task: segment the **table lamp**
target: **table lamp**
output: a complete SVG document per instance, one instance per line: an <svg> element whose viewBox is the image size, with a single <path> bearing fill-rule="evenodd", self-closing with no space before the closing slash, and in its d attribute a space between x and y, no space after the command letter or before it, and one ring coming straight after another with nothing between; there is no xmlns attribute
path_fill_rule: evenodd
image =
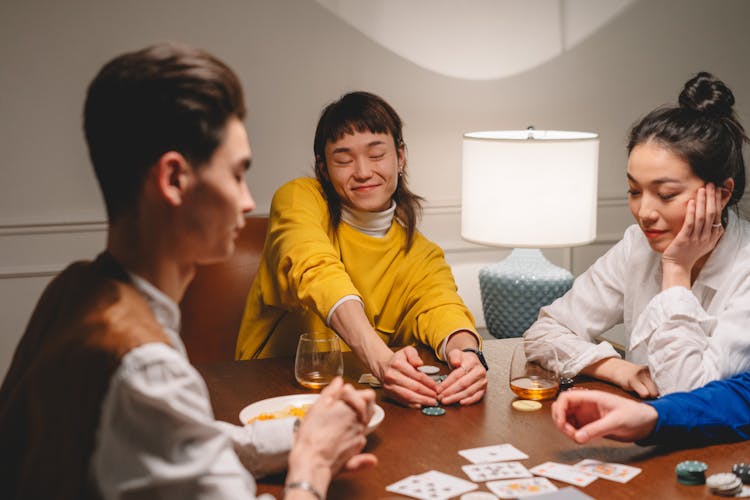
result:
<svg viewBox="0 0 750 500"><path fill-rule="evenodd" d="M573 279L570 272L551 263L542 254L540 248L565 247L587 244L594 240L596 233L598 138L596 133L532 129L525 130L471 132L463 135L462 204L462 236L465 240L484 245L515 248L504 261L481 268L479 278L483 311L488 330L495 337L520 337L535 320L541 307L550 303L570 289Z"/></svg>

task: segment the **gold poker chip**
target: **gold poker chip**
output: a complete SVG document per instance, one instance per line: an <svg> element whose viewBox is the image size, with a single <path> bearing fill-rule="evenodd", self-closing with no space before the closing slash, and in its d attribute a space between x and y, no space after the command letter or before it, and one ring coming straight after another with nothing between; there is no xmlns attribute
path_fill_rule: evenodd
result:
<svg viewBox="0 0 750 500"><path fill-rule="evenodd" d="M512 402L513 408L519 411L526 412L531 412L536 411L542 408L542 404L536 401L519 399Z"/></svg>

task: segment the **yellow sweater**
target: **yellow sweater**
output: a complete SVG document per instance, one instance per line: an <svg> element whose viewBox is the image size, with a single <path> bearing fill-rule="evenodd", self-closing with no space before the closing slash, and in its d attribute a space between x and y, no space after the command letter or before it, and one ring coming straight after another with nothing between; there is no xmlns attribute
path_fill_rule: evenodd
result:
<svg viewBox="0 0 750 500"><path fill-rule="evenodd" d="M362 299L368 319L387 345L397 347L419 342L430 346L436 351L445 337L459 329L475 331L473 317L460 298L450 269L440 248L417 232L411 249L405 254L406 231L395 219L386 235L381 238L365 235L342 221L335 233L330 227L327 205L319 182L311 178L299 178L284 185L276 192L272 201L268 234L258 272L250 290L239 334L236 352L237 359L262 358L294 354L299 335L304 332L326 330L325 319L338 300L347 295L357 295Z"/></svg>

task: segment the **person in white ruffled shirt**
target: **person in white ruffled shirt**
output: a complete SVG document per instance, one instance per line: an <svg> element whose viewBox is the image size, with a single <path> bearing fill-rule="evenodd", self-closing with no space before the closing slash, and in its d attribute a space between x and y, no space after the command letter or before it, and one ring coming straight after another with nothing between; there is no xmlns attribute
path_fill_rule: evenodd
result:
<svg viewBox="0 0 750 500"><path fill-rule="evenodd" d="M576 279L570 291L550 305L541 309L538 320L525 332L524 337L554 346L561 374L570 377L580 373L611 382L644 398L693 389L750 369L750 224L733 213L745 190L745 168L741 149L748 139L733 109L734 95L724 83L704 71L687 81L679 97L679 106L658 107L640 120L629 134L627 176L630 209L637 223L626 230L624 238ZM596 344L599 336L618 323L624 323L628 339L624 360L606 340Z"/></svg>
<svg viewBox="0 0 750 500"><path fill-rule="evenodd" d="M254 204L244 177L251 161L242 90L237 76L221 61L205 51L175 44L159 44L117 57L105 65L88 88L84 113L86 139L108 213L107 248L93 262L72 263L47 287L20 342L0 391L0 476L4 498L93 498L228 499L255 498L255 477L288 468L283 498L290 500L323 500L334 473L375 465L376 457L361 452L366 442L364 432L374 410L374 391L357 391L339 377L323 390L302 421L283 419L238 426L214 419L206 384L189 361L179 335L180 313L177 305L194 274L196 265L225 260L234 250L236 238Z"/></svg>

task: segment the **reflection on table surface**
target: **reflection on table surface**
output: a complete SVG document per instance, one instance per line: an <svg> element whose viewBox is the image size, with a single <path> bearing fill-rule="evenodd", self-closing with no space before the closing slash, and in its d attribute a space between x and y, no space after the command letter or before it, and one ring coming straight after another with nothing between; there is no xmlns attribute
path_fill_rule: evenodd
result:
<svg viewBox="0 0 750 500"><path fill-rule="evenodd" d="M378 403L385 411L385 420L368 438L367 451L375 453L381 463L374 469L339 474L332 483L328 493L329 499L369 499L404 498L386 491L385 487L407 476L435 470L467 479L460 466L470 463L456 453L463 449L497 444L510 443L530 456L521 462L528 468L549 461L573 464L584 458L627 464L642 468L642 473L624 485L599 478L581 491L597 499L645 499L714 498L704 486L684 486L675 481L675 465L684 460L701 460L709 465L708 474L730 471L733 463L750 461L750 445L741 443L686 450L667 450L657 447L643 447L601 439L579 446L556 431L549 415L550 401L545 401L540 412L526 413L514 410L510 404L515 398L508 385L508 368L513 347L519 339L485 340L484 352L490 366L488 391L483 401L469 407L449 406L444 416L430 418L419 411L402 407L384 398L382 389L376 390ZM197 366L208 386L216 418L238 424L240 410L252 402L281 395L311 392L296 384L294 377L294 359L290 357L203 365ZM345 353L345 379L358 387L357 380L366 370L352 353ZM258 493L269 492L280 498L284 476L274 476L258 480ZM578 379L577 386L626 394L611 385L589 379ZM421 349L420 354L427 363L438 365L446 373L446 366L436 361L431 352ZM552 480L560 489L568 484ZM481 483L478 491L486 491Z"/></svg>

